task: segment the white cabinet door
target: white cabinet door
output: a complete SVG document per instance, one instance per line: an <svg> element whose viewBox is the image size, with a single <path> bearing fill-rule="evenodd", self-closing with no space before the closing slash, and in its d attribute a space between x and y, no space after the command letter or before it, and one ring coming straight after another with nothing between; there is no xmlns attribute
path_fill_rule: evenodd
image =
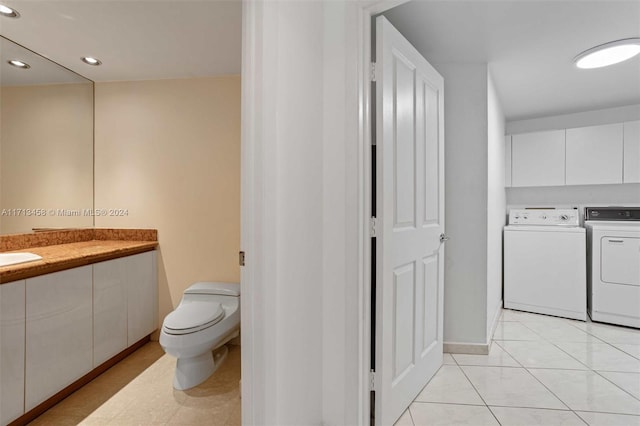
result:
<svg viewBox="0 0 640 426"><path fill-rule="evenodd" d="M0 425L5 425L24 414L24 365L25 343L25 281L18 281L0 285Z"/></svg>
<svg viewBox="0 0 640 426"><path fill-rule="evenodd" d="M157 327L157 308L158 304L157 287L156 256L156 252L152 251L124 258L125 262L125 271L127 282L128 337L127 342L128 346L132 345L141 339L153 332Z"/></svg>
<svg viewBox="0 0 640 426"><path fill-rule="evenodd" d="M116 355L127 347L127 313L126 258L113 260L99 263L93 265L93 318L94 324L93 345L94 349L93 362L94 368Z"/></svg>
<svg viewBox="0 0 640 426"><path fill-rule="evenodd" d="M624 122L624 172L623 183L640 183L640 121Z"/></svg>
<svg viewBox="0 0 640 426"><path fill-rule="evenodd" d="M622 183L623 175L623 123L567 129L566 152L566 185L607 184Z"/></svg>
<svg viewBox="0 0 640 426"><path fill-rule="evenodd" d="M505 187L512 187L512 135L506 135L505 138Z"/></svg>
<svg viewBox="0 0 640 426"><path fill-rule="evenodd" d="M87 373L92 369L92 266L77 268L50 274L26 280L26 354L25 397L26 411L31 409Z"/></svg>
<svg viewBox="0 0 640 426"><path fill-rule="evenodd" d="M557 186L565 184L565 130L553 130L538 132L512 135L512 187L540 186Z"/></svg>

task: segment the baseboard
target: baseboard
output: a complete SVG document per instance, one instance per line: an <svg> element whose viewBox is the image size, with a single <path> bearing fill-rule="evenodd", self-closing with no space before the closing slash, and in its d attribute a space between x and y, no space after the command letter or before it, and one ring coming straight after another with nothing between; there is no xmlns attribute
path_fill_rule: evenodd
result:
<svg viewBox="0 0 640 426"><path fill-rule="evenodd" d="M490 345L490 340L489 343L464 343L448 342L444 342L443 349L444 353L461 354L486 355L489 353Z"/></svg>
<svg viewBox="0 0 640 426"><path fill-rule="evenodd" d="M488 329L487 340L488 338L488 343L490 344L492 340L496 329L499 322L500 317L502 313L502 309L503 301L501 300L494 314L491 325Z"/></svg>

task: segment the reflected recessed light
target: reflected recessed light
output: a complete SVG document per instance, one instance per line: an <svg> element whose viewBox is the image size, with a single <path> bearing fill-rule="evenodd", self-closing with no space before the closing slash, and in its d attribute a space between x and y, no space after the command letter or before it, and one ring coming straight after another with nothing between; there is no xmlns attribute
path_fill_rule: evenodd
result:
<svg viewBox="0 0 640 426"><path fill-rule="evenodd" d="M101 65L102 63L99 59L91 57L82 57L81 60L88 65L97 66Z"/></svg>
<svg viewBox="0 0 640 426"><path fill-rule="evenodd" d="M6 62L15 67L23 69L29 69L30 67L30 65L26 63L19 60L10 60Z"/></svg>
<svg viewBox="0 0 640 426"><path fill-rule="evenodd" d="M7 17L14 18L18 18L20 15L16 10L4 5L0 4L0 14Z"/></svg>
<svg viewBox="0 0 640 426"><path fill-rule="evenodd" d="M640 54L640 38L629 38L606 43L584 51L574 58L574 61L579 68L586 69L598 68L607 66L622 62Z"/></svg>

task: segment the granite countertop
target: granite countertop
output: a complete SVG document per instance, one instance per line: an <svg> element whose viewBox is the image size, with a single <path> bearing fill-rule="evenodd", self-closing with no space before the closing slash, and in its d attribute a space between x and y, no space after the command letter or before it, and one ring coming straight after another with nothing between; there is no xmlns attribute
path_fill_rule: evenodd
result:
<svg viewBox="0 0 640 426"><path fill-rule="evenodd" d="M144 241L112 239L93 239L86 241L81 241L35 247L27 247L16 250L4 251L4 253L12 253L27 252L43 256L41 260L0 267L0 284L7 283L59 271L140 253L153 250L158 246L158 241Z"/></svg>

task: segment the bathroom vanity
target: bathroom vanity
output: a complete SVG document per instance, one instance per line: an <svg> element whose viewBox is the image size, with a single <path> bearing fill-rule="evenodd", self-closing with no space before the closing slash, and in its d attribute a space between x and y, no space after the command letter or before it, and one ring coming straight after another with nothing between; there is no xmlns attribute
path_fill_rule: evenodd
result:
<svg viewBox="0 0 640 426"><path fill-rule="evenodd" d="M2 267L0 271L0 425L24 424L46 410L148 341L150 335L157 327L157 273L156 260L157 234L150 230L90 230L27 234L20 249L43 256L41 260ZM2 236L0 240L0 251L21 246L18 236ZM52 244L33 247L33 243L48 243Z"/></svg>

